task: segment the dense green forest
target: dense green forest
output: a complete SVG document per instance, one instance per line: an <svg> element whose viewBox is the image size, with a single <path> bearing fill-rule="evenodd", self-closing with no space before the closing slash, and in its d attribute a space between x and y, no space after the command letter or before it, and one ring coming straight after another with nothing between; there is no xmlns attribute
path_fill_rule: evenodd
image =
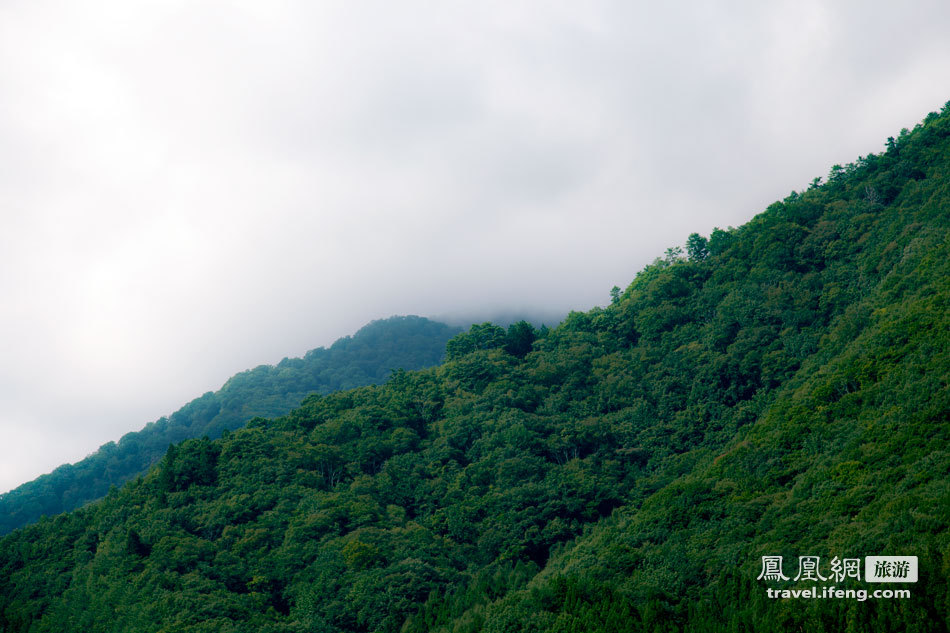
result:
<svg viewBox="0 0 950 633"><path fill-rule="evenodd" d="M328 347L311 350L302 358L285 359L275 366L263 365L233 376L217 392L209 392L193 400L171 415L149 424L142 430L128 433L117 442L109 442L80 462L64 465L53 471L0 496L0 535L35 521L44 515L52 516L104 497L112 485L121 485L144 472L164 455L170 444L205 436L216 438L225 430L235 430L255 416L274 417L288 413L311 393L327 394L333 391L385 382L393 369L415 370L439 364L444 356L446 341L461 330L417 315L377 320L365 326L352 336L341 338Z"/></svg>
<svg viewBox="0 0 950 633"><path fill-rule="evenodd" d="M556 329L480 324L450 340L443 366L395 375L385 384L306 398L300 407L275 420L256 418L239 431L179 443L150 471L94 504L16 531L0 541L0 628L4 631L248 631L275 632L384 631L948 631L950 608L950 459L948 439L950 352L950 105L888 142L885 151L832 169L827 181L793 193L739 228L697 235L642 270L606 307L572 313ZM782 584L757 580L764 556L820 556L824 567L834 557L918 555L921 575L907 600L771 600L765 590ZM879 588L846 578L838 587Z"/></svg>

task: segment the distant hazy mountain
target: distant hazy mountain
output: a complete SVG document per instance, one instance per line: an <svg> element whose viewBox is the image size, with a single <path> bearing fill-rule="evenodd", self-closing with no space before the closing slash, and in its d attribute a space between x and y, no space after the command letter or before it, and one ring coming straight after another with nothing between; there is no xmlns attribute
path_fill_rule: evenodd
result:
<svg viewBox="0 0 950 633"><path fill-rule="evenodd" d="M170 416L149 424L140 431L128 433L117 442L109 442L81 462L61 466L53 471L0 496L0 534L37 520L43 515L52 515L67 511L104 496L112 485L118 486L143 473L167 451L169 444L203 436L218 437L224 429L235 430L255 416L272 417L286 414L311 393L326 394L336 390L384 382L393 369L415 370L438 364L444 356L446 342L461 329L417 316L399 316L371 322L353 335L339 339L329 347L311 350L302 358L285 359L275 366L265 365L235 375L217 392L209 392L187 404Z"/></svg>

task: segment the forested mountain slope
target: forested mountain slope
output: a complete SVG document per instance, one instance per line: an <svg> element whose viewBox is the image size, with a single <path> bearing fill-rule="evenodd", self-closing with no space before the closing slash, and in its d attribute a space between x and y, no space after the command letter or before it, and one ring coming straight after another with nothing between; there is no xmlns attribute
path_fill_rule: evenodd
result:
<svg viewBox="0 0 950 633"><path fill-rule="evenodd" d="M95 504L17 531L0 541L0 628L4 631L859 631L874 630L947 631L950 564L950 458L947 441L950 406L950 105L888 143L887 151L832 170L829 182L777 202L742 228L690 236L685 256L675 248L646 269L605 308L572 314L555 330L538 332L525 323L502 329L485 323L449 341L445 365L420 372L399 372L387 384L307 398L299 408L274 421L259 419L215 441L189 440L171 448L156 468ZM777 600L766 597L767 581L757 581L765 555L821 556L823 573L832 556L918 555L921 578L904 600ZM848 578L838 587L878 588Z"/></svg>
<svg viewBox="0 0 950 633"><path fill-rule="evenodd" d="M329 347L311 350L302 358L285 359L275 366L263 365L233 376L217 392L209 392L187 404L171 415L149 424L143 430L128 433L117 442L109 442L80 462L63 466L0 496L0 535L37 520L43 515L50 516L74 509L90 501L104 497L112 485L120 485L145 471L166 453L169 444L207 435L214 439L225 429L234 430L256 416L274 417L287 413L311 393L326 394L337 390L384 382L393 369L419 369L438 364L443 358L446 341L460 330L422 317L406 316L373 321L353 335L339 339Z"/></svg>

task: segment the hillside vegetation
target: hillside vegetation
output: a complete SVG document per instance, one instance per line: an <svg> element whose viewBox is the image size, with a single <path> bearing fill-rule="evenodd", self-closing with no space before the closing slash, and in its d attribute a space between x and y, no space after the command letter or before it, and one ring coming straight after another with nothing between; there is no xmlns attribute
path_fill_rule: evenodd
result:
<svg viewBox="0 0 950 633"><path fill-rule="evenodd" d="M788 196L740 228L690 236L685 253L675 248L643 270L606 308L573 313L554 330L482 324L450 340L444 365L419 372L397 372L386 384L308 398L295 410L275 420L258 419L216 440L188 440L171 448L156 468L95 504L17 531L0 541L0 628L4 631L309 631L947 631L950 564L950 459L948 437L950 402L950 105L887 143L886 152L833 168L827 182ZM918 555L921 577L904 600L774 600L765 595L771 584L757 579L765 555L821 556L823 574L833 556ZM848 578L839 587L879 588Z"/></svg>
<svg viewBox="0 0 950 633"><path fill-rule="evenodd" d="M302 358L285 359L275 366L263 365L233 376L217 392L209 392L193 400L171 415L149 424L143 430L128 433L117 442L109 442L80 462L64 465L53 471L0 496L0 535L35 521L44 515L52 516L104 497L112 486L118 486L143 473L165 454L170 444L205 436L216 438L225 430L235 430L255 416L273 417L285 414L300 404L304 397L312 393L328 394L332 391L385 382L393 369L419 369L438 364L443 358L446 341L460 330L422 317L408 316L377 320L365 326L352 336L341 338L329 347L311 350Z"/></svg>

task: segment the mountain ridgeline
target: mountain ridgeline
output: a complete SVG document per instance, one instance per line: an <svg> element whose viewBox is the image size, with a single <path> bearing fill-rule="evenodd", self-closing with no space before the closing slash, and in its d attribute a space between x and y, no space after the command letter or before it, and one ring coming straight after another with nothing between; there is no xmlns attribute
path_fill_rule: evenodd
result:
<svg viewBox="0 0 950 633"><path fill-rule="evenodd" d="M572 313L552 331L482 324L451 340L443 366L396 374L385 384L307 397L300 407L275 420L258 419L215 440L189 440L173 446L156 467L93 505L28 526L0 540L0 631L402 632L839 631L948 631L950 559L950 389L950 105L888 142L885 151L833 169L827 182L787 196L741 227L690 236L685 252L675 248L640 272L606 307ZM792 580L800 556L820 556L820 573L827 578L831 559L883 555L918 556L918 583L872 586L852 577L833 583L840 589L910 589L905 599L773 599L766 589L810 587ZM788 582L760 581L764 556L783 556Z"/></svg>
<svg viewBox="0 0 950 633"><path fill-rule="evenodd" d="M0 535L35 521L44 515L52 516L104 497L113 485L118 486L143 473L165 454L170 444L204 436L216 438L224 431L238 428L254 417L274 417L288 413L311 393L327 394L333 391L384 382L393 369L415 370L439 364L444 356L446 342L461 329L417 316L403 316L373 321L353 335L339 339L329 347L311 350L302 358L285 359L275 366L263 365L232 376L219 391L205 393L171 415L149 424L142 430L126 434L117 442L107 443L80 462L63 466L0 496Z"/></svg>

